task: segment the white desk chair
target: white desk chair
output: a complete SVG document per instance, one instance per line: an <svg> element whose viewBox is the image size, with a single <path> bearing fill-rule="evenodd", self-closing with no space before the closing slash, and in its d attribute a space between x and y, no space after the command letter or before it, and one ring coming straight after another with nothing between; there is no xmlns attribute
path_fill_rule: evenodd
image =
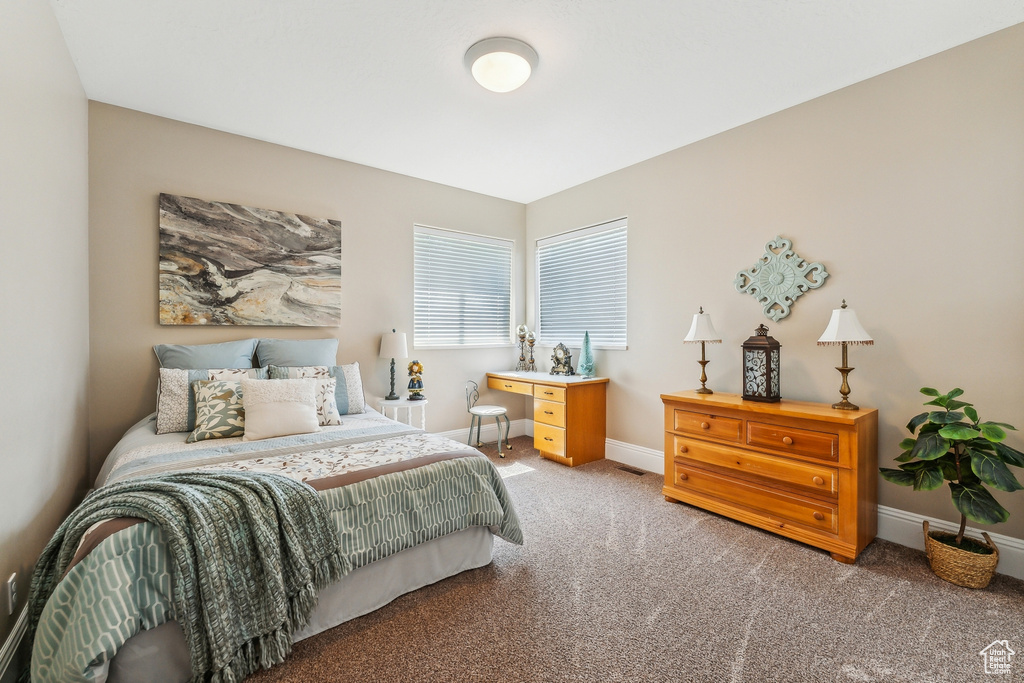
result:
<svg viewBox="0 0 1024 683"><path fill-rule="evenodd" d="M507 416L507 408L496 405L476 405L479 395L478 386L476 382L469 380L466 387L467 410L471 416L471 424L467 444L478 447L483 445L480 441L480 428L483 418L488 417L495 418L498 430L498 447L499 457L505 458L502 449L502 429L501 420L504 419L505 425L505 434L504 439L506 448L512 450L509 442L510 422ZM477 434L476 443L473 442L473 431L475 425Z"/></svg>

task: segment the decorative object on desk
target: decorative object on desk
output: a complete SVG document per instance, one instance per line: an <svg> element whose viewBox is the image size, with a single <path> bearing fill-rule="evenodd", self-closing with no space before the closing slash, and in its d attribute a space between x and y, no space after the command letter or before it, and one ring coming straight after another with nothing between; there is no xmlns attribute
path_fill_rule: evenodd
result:
<svg viewBox="0 0 1024 683"><path fill-rule="evenodd" d="M422 364L418 360L414 360L408 364L408 372L410 379L408 386L409 394L408 400L412 401L424 399L423 393L423 387L422 374L424 369Z"/></svg>
<svg viewBox="0 0 1024 683"><path fill-rule="evenodd" d="M919 490L935 490L948 480L953 502L961 516L959 530L956 534L928 530L928 521L924 522L926 550L933 572L941 578L961 586L983 588L988 584L998 563L998 551L986 532L983 542L964 536L967 519L983 524L1006 522L1010 514L990 493L987 486L1006 492L1021 490L1022 486L1007 466L1024 467L1024 454L1005 444L1006 430L1016 430L1011 424L987 421L982 422L972 404L958 400L964 391L958 387L942 395L936 389L925 387L919 392L933 399L923 404L937 408L913 417L906 427L915 438L906 438L898 445L902 452L896 459L900 469L879 468L881 476L889 482Z"/></svg>
<svg viewBox="0 0 1024 683"><path fill-rule="evenodd" d="M536 340L536 336L534 332L531 331L526 334L526 340L529 347L529 358L527 364L526 371L534 372L537 371L534 355L534 347Z"/></svg>
<svg viewBox="0 0 1024 683"><path fill-rule="evenodd" d="M554 349L552 357L553 366L550 372L551 375L562 375L571 376L576 374L573 368L571 352L563 343L559 343Z"/></svg>
<svg viewBox="0 0 1024 683"><path fill-rule="evenodd" d="M584 337L581 349L580 358L577 368L578 375L589 378L594 376L594 359L592 347L589 335L589 331L585 331Z"/></svg>
<svg viewBox="0 0 1024 683"><path fill-rule="evenodd" d="M520 324L517 329L519 352L519 357L518 362L515 368L515 371L525 371L528 369L528 365L526 357L526 341L529 330L525 324Z"/></svg>
<svg viewBox="0 0 1024 683"><path fill-rule="evenodd" d="M393 327L392 332L382 335L381 343L379 353L379 358L390 358L390 391L384 400L397 400L400 398L395 391L395 383L396 379L395 362L396 359L404 359L408 357L407 342L405 333L397 333Z"/></svg>
<svg viewBox="0 0 1024 683"><path fill-rule="evenodd" d="M828 275L823 264L818 262L808 263L794 252L790 240L778 236L765 245L765 253L751 268L739 272L734 282L737 291L753 295L763 307L764 314L773 321L778 321L788 316L792 305L804 292L821 287Z"/></svg>
<svg viewBox="0 0 1024 683"><path fill-rule="evenodd" d="M849 401L850 387L848 383L848 375L854 368L848 367L847 344L873 345L873 340L862 327L853 309L848 308L844 298L840 309L834 309L826 329L817 342L820 346L841 344L842 350L842 366L835 368L842 374L842 382L840 390L842 398L840 402L832 404L832 408L842 410L859 410L858 406Z"/></svg>
<svg viewBox="0 0 1024 683"><path fill-rule="evenodd" d="M341 225L339 221L161 193L159 197L159 321L161 325L218 325L337 326L341 320Z"/></svg>
<svg viewBox="0 0 1024 683"><path fill-rule="evenodd" d="M780 386L780 343L768 335L768 327L760 323L754 334L742 344L743 354L743 399L765 402L777 402L781 399Z"/></svg>
<svg viewBox="0 0 1024 683"><path fill-rule="evenodd" d="M698 314L694 314L690 329L682 341L686 343L701 343L701 360L697 362L701 365L701 387L695 391L700 394L713 394L713 391L706 387L706 366L709 361L705 358L705 343L721 343L722 339L713 326L710 315L703 312L703 308L700 306Z"/></svg>
<svg viewBox="0 0 1024 683"><path fill-rule="evenodd" d="M480 395L478 385L475 381L469 380L466 387L467 410L471 416L471 424L467 444L478 448L484 445L480 439L480 431L483 417L493 417L496 421L498 432L498 442L497 442L499 457L504 458L504 454L502 450L502 428L501 419L505 420L505 447L511 450L512 446L509 441L510 422L507 416L507 409L502 406L494 405L476 405ZM477 433L475 444L473 438L474 425Z"/></svg>

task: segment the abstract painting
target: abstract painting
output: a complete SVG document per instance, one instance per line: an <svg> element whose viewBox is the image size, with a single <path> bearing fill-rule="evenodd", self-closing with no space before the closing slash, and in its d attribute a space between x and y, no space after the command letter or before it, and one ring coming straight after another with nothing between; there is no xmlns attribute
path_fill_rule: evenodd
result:
<svg viewBox="0 0 1024 683"><path fill-rule="evenodd" d="M341 300L341 222L168 194L159 194L159 319L161 325L335 326L340 324Z"/></svg>

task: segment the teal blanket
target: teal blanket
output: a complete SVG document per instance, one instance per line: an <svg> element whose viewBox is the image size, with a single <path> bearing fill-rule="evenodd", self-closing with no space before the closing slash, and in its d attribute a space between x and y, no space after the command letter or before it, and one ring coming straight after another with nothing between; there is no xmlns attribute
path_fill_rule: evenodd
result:
<svg viewBox="0 0 1024 683"><path fill-rule="evenodd" d="M59 581L39 618L31 666L35 683L93 681L97 666L109 661L129 637L176 618L176 594L171 581L172 554L161 529L147 522L119 531L102 542ZM521 544L523 539L516 514L500 475L486 458L476 455L437 462L319 492L319 499L328 511L346 570L353 569L441 536L474 526L485 526L509 542Z"/></svg>
<svg viewBox="0 0 1024 683"><path fill-rule="evenodd" d="M140 517L157 527L166 545L174 616L183 629L189 648L194 682L235 683L263 666L281 662L292 648L292 630L305 626L316 604L318 591L347 572L351 565L339 555L337 534L323 501L310 486L276 474L215 472L199 474L184 472L136 479L95 490L60 526L37 563L30 594L29 642L34 636L45 606L75 554L82 536L97 522L120 517ZM104 595L82 596L100 598L91 617L76 625L75 636L103 636L103 619L118 610L112 593ZM124 576L115 570L106 578L102 571L94 579L112 579L111 586L121 587ZM43 628L40 637L49 637L52 631Z"/></svg>

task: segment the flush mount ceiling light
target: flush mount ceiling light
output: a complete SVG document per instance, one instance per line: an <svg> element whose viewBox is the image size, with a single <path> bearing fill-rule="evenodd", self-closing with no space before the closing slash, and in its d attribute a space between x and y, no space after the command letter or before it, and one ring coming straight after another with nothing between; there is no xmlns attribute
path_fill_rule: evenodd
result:
<svg viewBox="0 0 1024 683"><path fill-rule="evenodd" d="M538 61L538 55L531 46L517 39L505 37L492 37L480 41L470 47L465 56L465 62L477 82L486 89L500 93L510 92L522 86L529 78Z"/></svg>

